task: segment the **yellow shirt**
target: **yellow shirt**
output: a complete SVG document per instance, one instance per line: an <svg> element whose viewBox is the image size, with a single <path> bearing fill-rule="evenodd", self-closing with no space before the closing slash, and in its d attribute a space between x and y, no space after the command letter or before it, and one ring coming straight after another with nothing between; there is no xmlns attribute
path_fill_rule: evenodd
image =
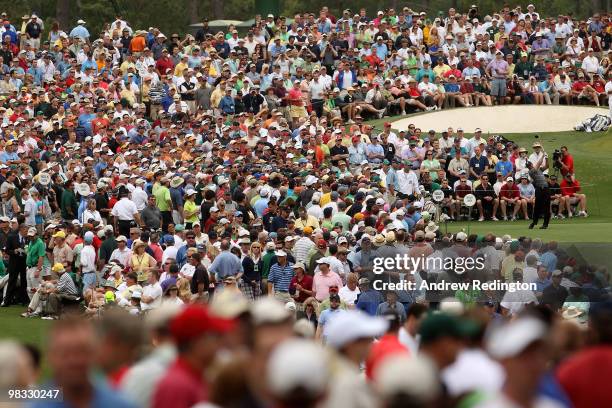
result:
<svg viewBox="0 0 612 408"><path fill-rule="evenodd" d="M135 64L127 60L121 64L120 69L123 75L126 75L130 67L136 70L136 68Z"/></svg>
<svg viewBox="0 0 612 408"><path fill-rule="evenodd" d="M451 69L448 65L444 64L442 66L438 65L436 65L433 69L434 72L437 77L441 77L442 76Z"/></svg>
<svg viewBox="0 0 612 408"><path fill-rule="evenodd" d="M149 268L150 264L150 260L151 256L146 252L142 255L132 254L130 261L131 265L132 271L137 273L137 278L138 282L142 282L148 280L149 271L144 269Z"/></svg>
<svg viewBox="0 0 612 408"><path fill-rule="evenodd" d="M180 62L175 66L175 69L174 76L178 77L182 77L183 75L183 71L187 69L188 67L188 65L184 63Z"/></svg>
<svg viewBox="0 0 612 408"><path fill-rule="evenodd" d="M323 193L320 200L320 206L323 207L327 204L331 202L331 193Z"/></svg>

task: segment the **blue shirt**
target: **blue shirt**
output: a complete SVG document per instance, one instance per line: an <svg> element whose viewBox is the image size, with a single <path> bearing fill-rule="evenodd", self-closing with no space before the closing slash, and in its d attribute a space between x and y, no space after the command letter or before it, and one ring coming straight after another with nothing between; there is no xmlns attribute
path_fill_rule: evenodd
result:
<svg viewBox="0 0 612 408"><path fill-rule="evenodd" d="M475 156L470 159L469 164L470 168L478 175L480 175L483 171L484 173L485 168L489 165L488 160L485 156L481 155L480 158L479 158Z"/></svg>
<svg viewBox="0 0 612 408"><path fill-rule="evenodd" d="M84 26L79 25L74 28L71 31L69 36L73 38L76 37L87 39L91 36L90 35L88 31Z"/></svg>
<svg viewBox="0 0 612 408"><path fill-rule="evenodd" d="M404 306L398 301L396 301L394 306L396 307L392 308L391 309L391 305L387 302L384 302L378 305L376 315L381 316L390 311L395 311L400 317L400 321L403 321L402 322L406 320L406 312Z"/></svg>
<svg viewBox="0 0 612 408"><path fill-rule="evenodd" d="M388 49L385 43L381 44L376 43L376 53L379 58L384 61L386 58L388 54Z"/></svg>
<svg viewBox="0 0 612 408"><path fill-rule="evenodd" d="M511 161L505 161L499 160L496 165L495 168L496 173L500 173L505 177L512 174L513 168Z"/></svg>
<svg viewBox="0 0 612 408"><path fill-rule="evenodd" d="M331 320L336 317L340 314L346 311L340 308L334 309L329 308L322 311L319 317L319 326L323 328L322 331L322 337L323 343L326 343L327 336L327 332L326 328Z"/></svg>
<svg viewBox="0 0 612 408"><path fill-rule="evenodd" d="M216 274L219 279L221 280L228 276L233 276L243 271L242 264L239 258L235 255L230 252L226 250L221 252L213 261L209 268L209 272Z"/></svg>
<svg viewBox="0 0 612 408"><path fill-rule="evenodd" d="M268 206L269 199L265 198L260 198L253 206L253 208L256 212L258 217L262 217L263 213Z"/></svg>
<svg viewBox="0 0 612 408"><path fill-rule="evenodd" d="M555 270L557 265L557 257L552 251L548 251L546 252L540 256L540 261L546 268L549 273Z"/></svg>
<svg viewBox="0 0 612 408"><path fill-rule="evenodd" d="M230 96L225 95L221 100L219 104L219 109L224 112L222 113L229 114L234 114L235 110L235 104L234 99Z"/></svg>
<svg viewBox="0 0 612 408"><path fill-rule="evenodd" d="M89 114L85 113L81 114L78 118L78 122L79 126L81 126L85 128L86 135L88 136L92 136L93 134L91 124L92 120L97 116L93 113Z"/></svg>
<svg viewBox="0 0 612 408"><path fill-rule="evenodd" d="M455 93L460 91L460 85L456 83L445 83L444 85L445 91L451 93Z"/></svg>
<svg viewBox="0 0 612 408"><path fill-rule="evenodd" d="M290 283L295 273L294 274L293 264L287 262L285 266L283 267L276 263L270 267L268 278L268 282L274 283L274 291L283 292L288 292L289 290Z"/></svg>
<svg viewBox="0 0 612 408"><path fill-rule="evenodd" d="M367 155L371 154L384 155L384 148L379 144L368 144L366 148L366 153ZM373 163L378 163L382 162L383 158L368 158L369 161Z"/></svg>
<svg viewBox="0 0 612 408"><path fill-rule="evenodd" d="M18 155L17 152L9 152L11 153L4 151L6 152L1 153L0 156L0 162L5 163L9 162L10 161L15 161L20 160Z"/></svg>
<svg viewBox="0 0 612 408"><path fill-rule="evenodd" d="M368 290L358 295L358 299L356 304L356 308L372 316L376 316L378 305L383 302L382 295L377 291L373 289Z"/></svg>
<svg viewBox="0 0 612 408"><path fill-rule="evenodd" d="M537 292L543 292L543 291L546 287L550 285L551 281L550 279L546 279L542 280L538 279L533 283L535 283L537 288L536 291Z"/></svg>
<svg viewBox="0 0 612 408"><path fill-rule="evenodd" d="M390 168L387 174L386 179L387 189L391 186L396 190L400 189L399 188L399 179L398 179L396 171L392 168Z"/></svg>

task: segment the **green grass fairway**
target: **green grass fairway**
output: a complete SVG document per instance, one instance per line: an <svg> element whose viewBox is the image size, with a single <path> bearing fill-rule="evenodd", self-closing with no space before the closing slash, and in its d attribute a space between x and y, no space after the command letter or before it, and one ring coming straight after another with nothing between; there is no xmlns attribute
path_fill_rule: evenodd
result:
<svg viewBox="0 0 612 408"><path fill-rule="evenodd" d="M46 339L47 331L52 321L44 320L37 318L23 318L19 316L27 309L21 306L12 306L8 308L0 308L0 339L16 339L23 343L30 344L38 347L43 353L42 367L44 376L48 374L48 369L44 352L46 348Z"/></svg>

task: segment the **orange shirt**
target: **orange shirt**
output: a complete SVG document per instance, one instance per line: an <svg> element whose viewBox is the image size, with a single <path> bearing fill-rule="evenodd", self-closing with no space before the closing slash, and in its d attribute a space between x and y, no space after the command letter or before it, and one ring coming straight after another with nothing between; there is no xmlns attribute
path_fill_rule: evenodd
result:
<svg viewBox="0 0 612 408"><path fill-rule="evenodd" d="M130 51L135 52L142 52L144 49L146 44L143 36L136 36L131 40L130 45Z"/></svg>

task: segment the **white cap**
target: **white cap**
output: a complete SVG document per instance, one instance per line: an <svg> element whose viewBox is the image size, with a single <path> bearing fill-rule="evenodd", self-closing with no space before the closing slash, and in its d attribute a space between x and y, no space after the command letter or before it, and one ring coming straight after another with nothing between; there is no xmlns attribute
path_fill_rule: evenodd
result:
<svg viewBox="0 0 612 408"><path fill-rule="evenodd" d="M277 324L289 320L290 315L289 311L285 309L284 305L276 299L269 297L263 297L254 302L251 311L252 320L254 325L273 324Z"/></svg>
<svg viewBox="0 0 612 408"><path fill-rule="evenodd" d="M456 236L455 240L459 242L463 242L463 241L467 240L467 234L465 232L461 231L457 233Z"/></svg>
<svg viewBox="0 0 612 408"><path fill-rule="evenodd" d="M440 393L440 383L437 378L436 369L431 360L421 356L412 356L400 354L389 358L384 359L373 371L373 377L375 386L380 395L384 398L390 398L401 393L411 396L424 405L428 405L427 402L432 400Z"/></svg>
<svg viewBox="0 0 612 408"><path fill-rule="evenodd" d="M519 354L528 346L535 341L543 339L546 335L547 329L545 325L542 321L532 317L523 317L493 329L487 336L485 342L487 350L493 358L501 359L513 357Z"/></svg>
<svg viewBox="0 0 612 408"><path fill-rule="evenodd" d="M289 396L298 388L306 392L309 396L316 397L324 394L329 384L330 376L330 366L327 362L329 357L326 350L321 346L310 340L300 339L291 339L280 344L272 353L268 362L266 374L268 388L273 395L277 397Z"/></svg>
<svg viewBox="0 0 612 408"><path fill-rule="evenodd" d="M287 253L286 252L282 250L277 250L279 251L275 251L275 255L278 257L286 257L287 255Z"/></svg>
<svg viewBox="0 0 612 408"><path fill-rule="evenodd" d="M340 348L349 343L359 339L376 337L382 334L387 330L388 322L384 318L370 316L362 312L350 310L342 312L329 322L328 326L327 335L328 344L333 347Z"/></svg>

